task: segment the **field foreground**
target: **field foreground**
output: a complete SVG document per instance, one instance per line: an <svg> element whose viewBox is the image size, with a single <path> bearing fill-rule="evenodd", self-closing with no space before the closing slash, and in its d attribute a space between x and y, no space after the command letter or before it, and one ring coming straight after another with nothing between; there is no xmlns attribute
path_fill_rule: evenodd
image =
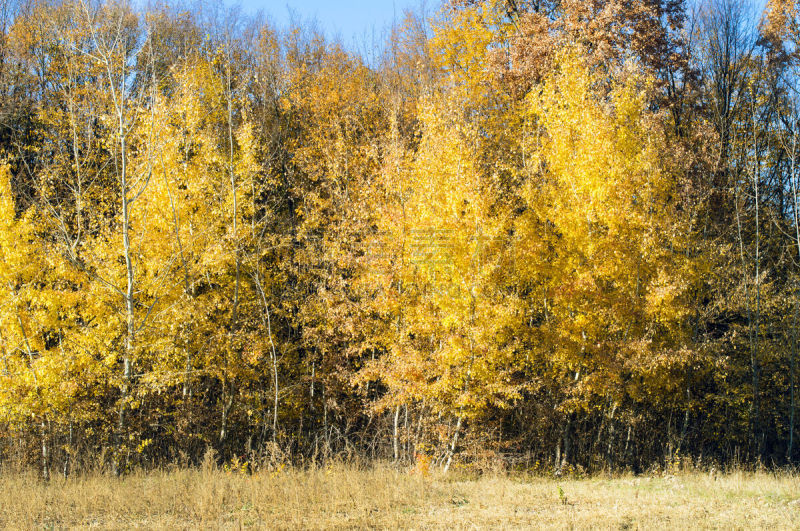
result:
<svg viewBox="0 0 800 531"><path fill-rule="evenodd" d="M386 466L363 471L337 466L325 469L266 472L250 475L213 469L182 470L133 474L121 479L100 475L43 482L26 474L0 474L0 528L230 528L251 527L264 528L527 528L531 527L640 529L663 528L759 528L800 529L800 479L797 475L737 472L718 476L697 473L662 476L650 476L556 480L532 477L488 476L472 479L455 474L422 476Z"/></svg>

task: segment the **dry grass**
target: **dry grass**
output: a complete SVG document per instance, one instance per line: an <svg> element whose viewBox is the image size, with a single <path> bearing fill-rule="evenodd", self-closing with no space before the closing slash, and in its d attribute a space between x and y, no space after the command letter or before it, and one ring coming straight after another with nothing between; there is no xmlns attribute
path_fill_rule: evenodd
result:
<svg viewBox="0 0 800 531"><path fill-rule="evenodd" d="M424 477L387 466L364 470L335 466L327 469L295 470L249 475L212 469L138 473L119 479L101 475L53 480L47 484L27 474L0 474L0 528L241 528L445 528L452 529L532 527L642 529L665 528L757 528L800 529L800 479L796 475L740 472L714 477L699 472L663 477L624 477L556 480L539 478L495 476L472 479L457 475Z"/></svg>

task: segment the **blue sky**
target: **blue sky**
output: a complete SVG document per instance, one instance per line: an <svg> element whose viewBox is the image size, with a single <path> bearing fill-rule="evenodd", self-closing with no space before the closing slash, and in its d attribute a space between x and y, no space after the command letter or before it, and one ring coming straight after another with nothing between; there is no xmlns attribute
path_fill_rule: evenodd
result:
<svg viewBox="0 0 800 531"><path fill-rule="evenodd" d="M260 10L278 26L287 26L294 13L295 20L303 21L316 20L318 27L331 37L338 36L346 46L372 39L373 35L380 40L381 33L391 25L393 20L401 20L405 9L417 10L422 0L348 0L344 1L326 0L227 0L228 5L240 5L245 12L254 13ZM440 0L426 0L426 10L432 14L437 10L440 4Z"/></svg>
<svg viewBox="0 0 800 531"><path fill-rule="evenodd" d="M391 26L393 21L402 19L404 11L408 9L417 11L423 9L429 15L435 14L444 0L252 0L223 0L228 6L240 6L246 14L254 14L260 11L278 27L287 27L291 21L302 23L315 21L318 29L322 30L328 37L338 37L344 45L348 47L369 49L371 45L384 42L386 35L385 31ZM744 0L752 6L757 17L761 13L767 0ZM687 4L691 10L692 4L701 3L705 0L692 0Z"/></svg>

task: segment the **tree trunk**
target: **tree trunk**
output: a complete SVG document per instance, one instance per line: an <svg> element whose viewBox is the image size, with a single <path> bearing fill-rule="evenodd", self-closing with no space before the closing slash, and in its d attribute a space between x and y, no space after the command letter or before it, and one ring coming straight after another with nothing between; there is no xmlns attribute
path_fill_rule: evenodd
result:
<svg viewBox="0 0 800 531"><path fill-rule="evenodd" d="M750 416L752 433L756 434L755 424L755 420L758 416L757 412L758 408L757 400L758 396L757 387L758 380L757 375L757 371L756 340L754 334L753 318L750 305L749 282L749 276L747 270L747 265L744 253L744 246L740 213L739 208L739 195L737 190L735 201L735 209L740 258L742 266L742 271L745 294L745 301L751 359L752 396Z"/></svg>
<svg viewBox="0 0 800 531"><path fill-rule="evenodd" d="M224 400L223 404L221 426L219 440L220 444L224 443L227 437L227 430L229 415L233 405L235 389L233 384L231 383L229 387L228 396L227 400Z"/></svg>
<svg viewBox="0 0 800 531"><path fill-rule="evenodd" d="M393 428L393 437L392 437L394 461L397 462L399 459L399 428L400 406L398 405L395 409L394 415Z"/></svg>
<svg viewBox="0 0 800 531"><path fill-rule="evenodd" d="M570 435L571 424L573 416L569 415L565 426L562 438L563 440L563 452L561 460L559 466L560 471L564 466L568 464L570 457L571 444Z"/></svg>
<svg viewBox="0 0 800 531"><path fill-rule="evenodd" d="M238 207L236 175L234 168L234 149L232 111L232 79L230 51L230 46L228 43L226 50L228 54L226 69L226 90L225 94L227 110L227 132L229 153L228 166L231 192L232 196L232 241L234 246L235 272L234 290L231 311L229 338L232 353L239 349L235 343L235 339L238 329L238 310L240 299L241 267L241 256L238 238ZM230 395L223 407L223 415L220 436L220 442L224 442L227 434L227 423L230 410L233 404L235 384L230 382Z"/></svg>
<svg viewBox="0 0 800 531"><path fill-rule="evenodd" d="M614 435L615 430L614 417L617 407L617 403L615 402L612 407L609 417L608 437L608 441L606 455L606 462L610 469L613 465L613 455L612 455Z"/></svg>
<svg viewBox="0 0 800 531"><path fill-rule="evenodd" d="M796 284L795 289L795 300L793 330L793 338L790 365L790 429L788 451L788 460L792 462L794 455L794 441L793 441L795 418L795 361L797 342L798 318L798 287ZM800 260L800 217L798 214L798 191L796 169L797 149L797 134L795 131L792 136L791 175L795 232L795 242L797 247L798 257Z"/></svg>
<svg viewBox="0 0 800 531"><path fill-rule="evenodd" d="M276 443L277 436L279 397L279 382L277 360L277 355L271 327L271 315L263 287L258 270L258 265L256 265L256 270L254 276L255 283L261 299L264 311L262 321L267 331L270 347L270 356L272 368L273 391L272 439Z"/></svg>
<svg viewBox="0 0 800 531"><path fill-rule="evenodd" d="M795 408L795 364L797 344L798 307L797 295L797 287L795 290L795 300L793 320L793 332L791 353L790 360L790 412L789 435L789 439L787 451L787 459L789 463L793 463L794 452L793 448L794 442Z"/></svg>
<svg viewBox="0 0 800 531"><path fill-rule="evenodd" d="M760 325L761 296L760 281L760 202L758 160L758 146L756 140L756 118L754 110L753 115L753 149L756 159L753 163L752 174L754 188L755 218L755 268L756 300L754 335L754 346L751 357L753 388L753 434L755 439L757 456L761 460L763 449L763 437L761 433L760 406L760 396L759 392L760 382L760 364L759 347Z"/></svg>
<svg viewBox="0 0 800 531"><path fill-rule="evenodd" d="M463 420L463 414L460 414L457 420L452 440L449 449L446 461L444 468L444 472L447 473L451 465L452 460L457 446L462 424Z"/></svg>
<svg viewBox="0 0 800 531"><path fill-rule="evenodd" d="M408 460L410 439L409 426L409 421L408 404L404 404L404 432L405 438L403 446L403 459L407 461Z"/></svg>
<svg viewBox="0 0 800 531"><path fill-rule="evenodd" d="M46 421L42 419L40 424L41 434L41 454L42 476L43 480L49 480L50 476L49 463L49 453Z"/></svg>

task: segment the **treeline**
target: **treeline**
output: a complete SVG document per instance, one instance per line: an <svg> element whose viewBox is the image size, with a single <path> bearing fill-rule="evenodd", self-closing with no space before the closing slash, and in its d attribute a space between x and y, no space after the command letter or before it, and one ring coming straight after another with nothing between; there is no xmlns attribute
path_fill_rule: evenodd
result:
<svg viewBox="0 0 800 531"><path fill-rule="evenodd" d="M641 470L687 458L700 463L793 463L800 455L795 437L800 249L796 164L800 155L800 6L791 0L770 0L763 15L745 0L590 0L452 0L430 17L408 12L367 59L303 26L278 31L270 22L201 4L157 6L141 12L125 2L3 0L0 67L0 460L28 463L48 475L104 465L120 474L131 467L198 463L210 447L227 463L319 462L333 456L475 464L492 462L544 470L622 468Z"/></svg>

